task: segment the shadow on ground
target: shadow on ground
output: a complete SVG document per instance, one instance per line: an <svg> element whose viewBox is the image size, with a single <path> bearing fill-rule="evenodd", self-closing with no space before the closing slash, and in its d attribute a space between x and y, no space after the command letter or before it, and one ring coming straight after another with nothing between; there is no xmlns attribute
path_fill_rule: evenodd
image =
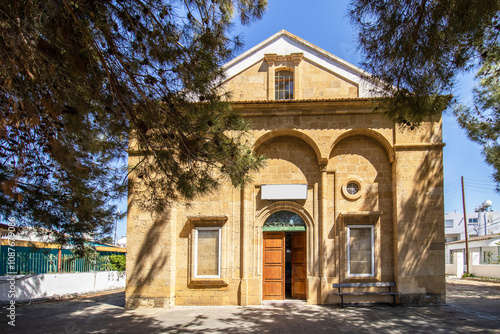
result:
<svg viewBox="0 0 500 334"><path fill-rule="evenodd" d="M47 302L21 306L16 309L16 327L7 326L6 308L0 310L0 333L230 333L394 333L500 333L500 287L496 286L452 283L448 287L448 304L443 306L409 307L372 306L339 308L338 306L312 306L301 304L268 305L244 307L224 306L175 307L171 309L156 308L150 309L125 310L124 292L88 297L67 301Z"/></svg>
<svg viewBox="0 0 500 334"><path fill-rule="evenodd" d="M158 322L151 318L133 314L125 311L125 296L123 291L115 293L91 297L83 297L67 301L50 301L19 305L16 309L15 327L8 325L7 310L4 306L0 312L0 333L105 333L125 332L122 329L132 332L141 333L154 333L159 332Z"/></svg>

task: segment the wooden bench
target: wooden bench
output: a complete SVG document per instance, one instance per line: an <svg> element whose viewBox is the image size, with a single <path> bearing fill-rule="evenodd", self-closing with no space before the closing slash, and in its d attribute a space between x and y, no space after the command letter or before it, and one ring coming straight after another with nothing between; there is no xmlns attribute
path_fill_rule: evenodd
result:
<svg viewBox="0 0 500 334"><path fill-rule="evenodd" d="M357 296L384 295L388 295L393 297L393 306L396 307L396 296L398 296L402 293L391 291L391 288L396 286L396 282L371 282L367 283L335 283L331 286L338 289L338 292L334 294L341 296L341 307L344 308L344 296ZM388 291L362 291L354 292L351 290L355 288L388 288ZM352 291L346 292L341 292L341 289L349 289Z"/></svg>

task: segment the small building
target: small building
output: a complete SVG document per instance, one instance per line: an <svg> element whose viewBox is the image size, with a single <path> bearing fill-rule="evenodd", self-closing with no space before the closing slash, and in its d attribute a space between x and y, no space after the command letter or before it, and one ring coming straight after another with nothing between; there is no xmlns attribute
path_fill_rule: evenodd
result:
<svg viewBox="0 0 500 334"><path fill-rule="evenodd" d="M468 239L469 261L469 272L475 276L496 278L500 278L500 234L488 234L490 235L475 236ZM460 277L467 271L466 260L466 249L465 240L460 240L446 243L446 274Z"/></svg>
<svg viewBox="0 0 500 334"><path fill-rule="evenodd" d="M341 282L396 282L401 304L440 303L445 302L445 285L442 126L440 115L433 117L414 130L397 125L379 112L374 112L373 86L365 78L366 73L355 66L286 31L281 31L224 65L227 76L226 88L233 93L232 107L252 123L251 140L253 152L267 156L267 165L252 176L253 183L240 190L227 184L214 193L190 202L178 202L161 215L144 212L134 203L134 193L130 192L127 229L127 276L126 307L170 307L176 305L256 305L268 300L299 299L311 304L327 304L340 302L331 284ZM140 158L140 152L131 147L128 164L135 165ZM134 183L139 181L131 174Z"/></svg>
<svg viewBox="0 0 500 334"><path fill-rule="evenodd" d="M496 234L500 233L500 215L498 211L492 211L478 211L470 213L466 213L467 223L468 237L472 238L472 237ZM445 213L445 234L446 242L451 242L465 239L464 213L454 212L452 213Z"/></svg>

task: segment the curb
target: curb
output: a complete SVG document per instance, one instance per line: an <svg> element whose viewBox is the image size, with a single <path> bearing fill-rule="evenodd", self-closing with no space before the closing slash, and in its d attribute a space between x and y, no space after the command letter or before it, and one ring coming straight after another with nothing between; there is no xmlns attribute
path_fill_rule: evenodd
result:
<svg viewBox="0 0 500 334"><path fill-rule="evenodd" d="M500 279L491 278L487 278L471 277L465 277L467 278L462 278L462 280L467 280L474 281L485 282L496 283L500 284Z"/></svg>

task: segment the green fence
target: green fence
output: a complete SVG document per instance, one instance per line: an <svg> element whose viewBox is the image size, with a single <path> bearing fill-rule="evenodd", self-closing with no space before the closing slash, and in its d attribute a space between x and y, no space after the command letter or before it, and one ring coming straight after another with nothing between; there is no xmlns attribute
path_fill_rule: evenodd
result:
<svg viewBox="0 0 500 334"><path fill-rule="evenodd" d="M62 255L60 265L58 256L54 254L32 253L15 253L15 261L8 257L8 254L4 252L0 256L0 276L9 275L46 274L44 273L63 273L84 272L103 271L110 270L110 265L109 256L99 256L95 258L76 258L72 255Z"/></svg>

